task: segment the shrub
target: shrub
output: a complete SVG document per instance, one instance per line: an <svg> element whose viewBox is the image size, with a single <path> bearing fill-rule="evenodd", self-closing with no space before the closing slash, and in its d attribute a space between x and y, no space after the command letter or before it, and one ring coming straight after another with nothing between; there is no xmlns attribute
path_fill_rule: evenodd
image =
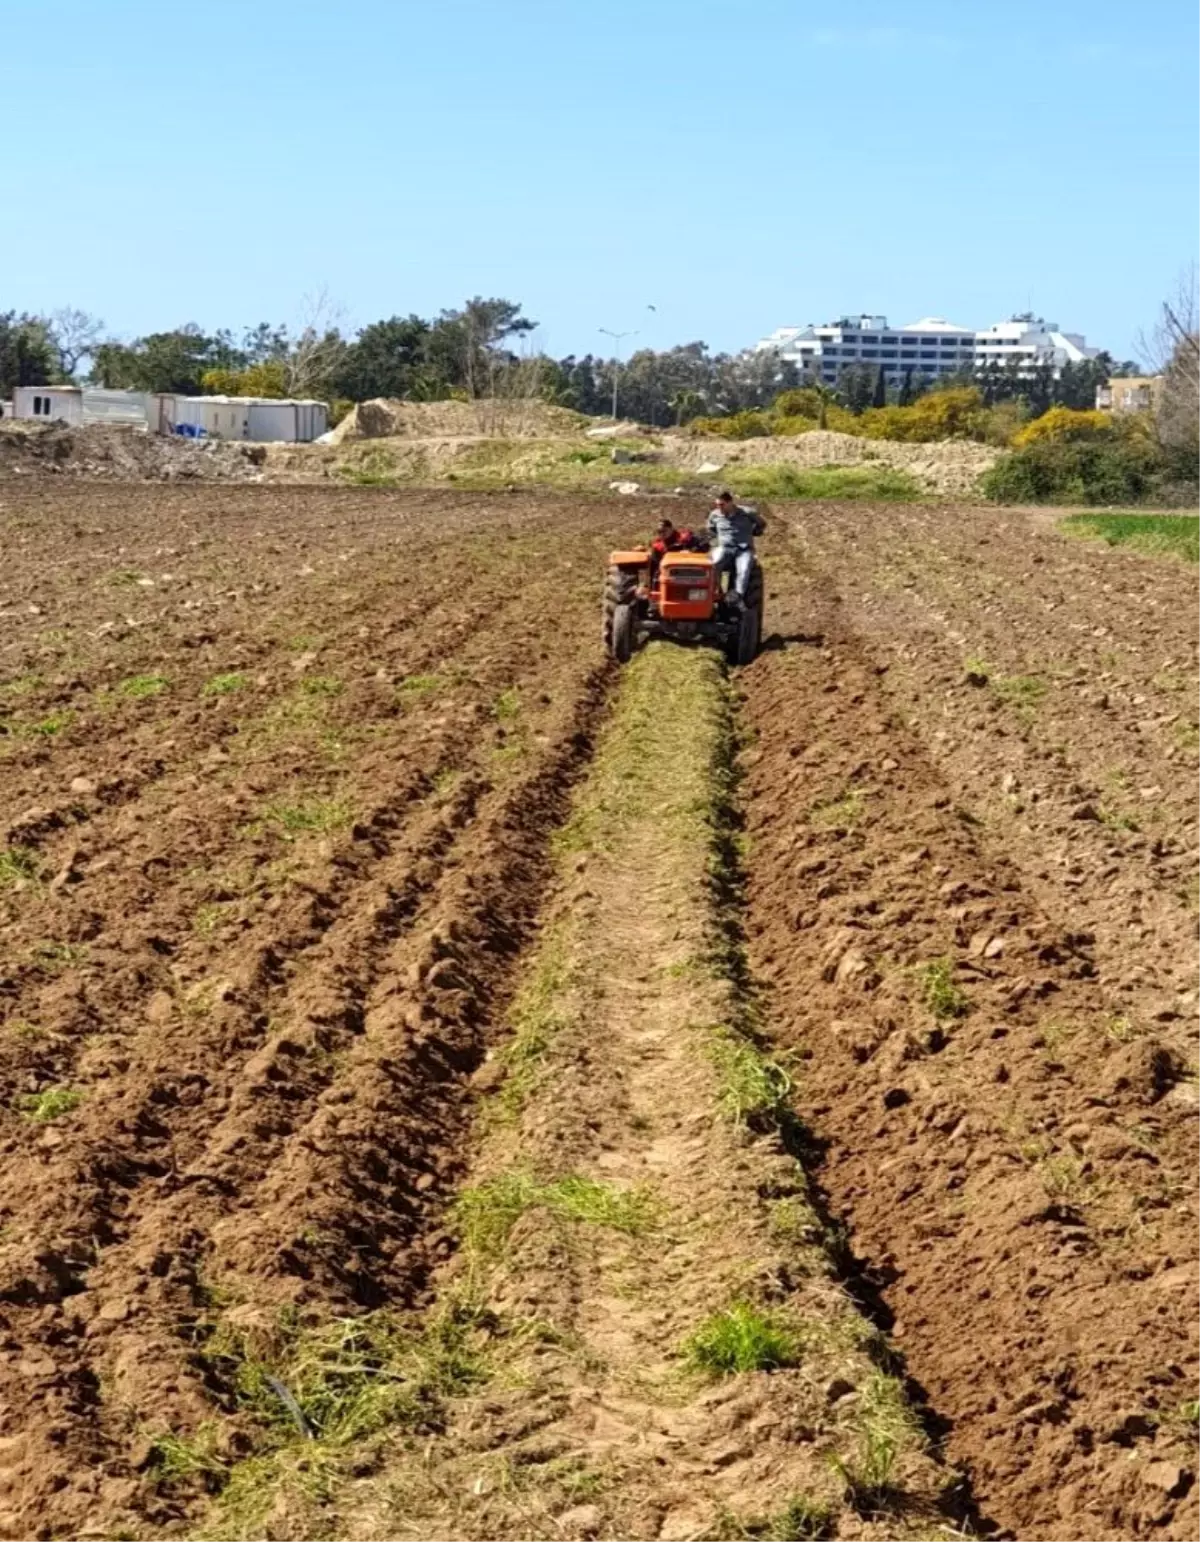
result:
<svg viewBox="0 0 1200 1542"><path fill-rule="evenodd" d="M1059 443L1110 438L1114 435L1114 420L1110 414L1099 411L1077 410L1057 405L1028 423L1017 432L1012 441L1016 448L1043 442Z"/></svg>
<svg viewBox="0 0 1200 1542"><path fill-rule="evenodd" d="M923 496L922 488L906 470L881 465L796 467L789 465L749 466L738 475L738 489L747 495L763 498L861 500L894 502L915 500Z"/></svg>
<svg viewBox="0 0 1200 1542"><path fill-rule="evenodd" d="M816 420L820 414L821 398L820 393L810 387L792 389L780 393L775 399L772 405L772 411L777 418L786 418L800 416Z"/></svg>
<svg viewBox="0 0 1200 1542"><path fill-rule="evenodd" d="M1013 399L982 408L975 420L973 437L985 444L1002 448L1010 446L1015 435L1027 420L1027 411L1022 401Z"/></svg>
<svg viewBox="0 0 1200 1542"><path fill-rule="evenodd" d="M772 432L778 436L795 436L814 430L819 426L816 418L798 414L775 417L772 423Z"/></svg>
<svg viewBox="0 0 1200 1542"><path fill-rule="evenodd" d="M866 409L858 419L859 430L865 437L890 439L903 442L918 443L973 436L982 408L982 396L973 386L932 392L910 405Z"/></svg>
<svg viewBox="0 0 1200 1542"><path fill-rule="evenodd" d="M693 433L733 439L742 439L767 436L771 431L770 418L762 411L743 411L723 417L699 417L692 420L687 427Z"/></svg>
<svg viewBox="0 0 1200 1542"><path fill-rule="evenodd" d="M1050 503L1096 505L1136 504L1152 496L1164 466L1161 452L1150 442L1135 436L1116 435L1109 438L1056 440L1050 437L1036 440L1000 457L981 479L981 491L989 500L1006 503Z"/></svg>

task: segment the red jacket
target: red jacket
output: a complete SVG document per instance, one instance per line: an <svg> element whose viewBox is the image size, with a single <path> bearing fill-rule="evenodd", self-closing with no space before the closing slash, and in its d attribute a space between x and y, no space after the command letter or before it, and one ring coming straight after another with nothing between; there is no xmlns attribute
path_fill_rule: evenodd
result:
<svg viewBox="0 0 1200 1542"><path fill-rule="evenodd" d="M651 550L654 555L655 563L668 551L690 550L694 549L696 538L693 532L686 528L681 529L676 528L671 539L667 541L661 536L656 537L651 544Z"/></svg>

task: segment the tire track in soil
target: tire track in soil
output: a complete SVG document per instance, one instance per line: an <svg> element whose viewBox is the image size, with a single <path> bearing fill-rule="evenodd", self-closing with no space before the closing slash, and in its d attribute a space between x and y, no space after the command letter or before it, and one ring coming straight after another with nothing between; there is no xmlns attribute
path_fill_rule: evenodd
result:
<svg viewBox="0 0 1200 1542"><path fill-rule="evenodd" d="M807 1054L796 1107L824 1154L817 1174L831 1212L846 1219L853 1247L911 1377L944 1422L946 1457L967 1472L978 1504L1009 1536L1180 1539L1197 1533L1194 1438L1181 1411L1195 1390L1195 1099L1174 1046L1152 1030L1113 1028L1122 1004L1098 982L1089 938L1043 915L1016 870L958 804L914 735L899 726L826 575L808 569L789 542L773 569L772 620L788 641L769 649L741 679L752 746L744 757L750 860L748 894L751 962L768 983L770 1015L782 1042ZM922 971L938 959L955 994L947 999Z"/></svg>
<svg viewBox="0 0 1200 1542"><path fill-rule="evenodd" d="M408 923L369 992L359 985L346 1061L321 1093L311 1117L274 1119L254 1090L266 1088L283 1103L297 1092L295 1065L347 1010L346 1002L305 1003L305 1021L266 1046L192 1170L157 1173L162 1191L60 1301L34 1300L26 1332L14 1335L12 1292L5 1308L5 1341L22 1353L5 1357L4 1392L25 1403L22 1431L0 1457L0 1527L13 1536L108 1524L102 1517L127 1508L142 1488L137 1432L149 1420L193 1429L212 1409L186 1349L186 1334L218 1282L253 1282L255 1301L265 1312L291 1298L345 1311L376 1301L418 1299L439 1238L422 1243L457 1166L453 1147L470 1103L469 1075L479 1058L489 1012L536 912L549 834L564 814L569 787L586 761L604 699L607 670L599 670L565 708L562 731L509 788L482 797L476 823L457 829L482 789L468 791L444 828L445 850L425 851L409 872L411 912L385 918Z"/></svg>

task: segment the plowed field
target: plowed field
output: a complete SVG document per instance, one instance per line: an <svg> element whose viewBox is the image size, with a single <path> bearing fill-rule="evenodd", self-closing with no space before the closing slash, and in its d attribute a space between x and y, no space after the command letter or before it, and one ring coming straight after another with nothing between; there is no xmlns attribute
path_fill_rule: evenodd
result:
<svg viewBox="0 0 1200 1542"><path fill-rule="evenodd" d="M1190 574L1181 565L1066 539L1040 518L1005 510L778 509L766 540L769 646L731 682L707 655L655 647L620 676L599 656L599 588L605 555L659 517L657 502L244 486L148 487L30 482L0 490L0 1536L880 1537L1181 1538L1196 1534L1195 614Z"/></svg>

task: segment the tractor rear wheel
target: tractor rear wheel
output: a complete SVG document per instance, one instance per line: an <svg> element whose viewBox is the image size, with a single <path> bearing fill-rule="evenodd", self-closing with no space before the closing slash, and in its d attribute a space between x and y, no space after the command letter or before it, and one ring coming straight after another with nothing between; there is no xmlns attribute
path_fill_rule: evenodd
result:
<svg viewBox="0 0 1200 1542"><path fill-rule="evenodd" d="M629 611L631 620L636 596L636 575L616 567L610 567L606 575L602 611L602 637L605 651L618 658L614 644L615 622L618 611L623 607Z"/></svg>
<svg viewBox="0 0 1200 1542"><path fill-rule="evenodd" d="M632 656L636 639L636 609L633 603L617 605L613 616L611 653L618 663L627 663Z"/></svg>
<svg viewBox="0 0 1200 1542"><path fill-rule="evenodd" d="M764 582L761 568L755 563L750 576L739 619L739 624L728 645L728 657L730 662L739 666L747 665L755 659L761 643L763 623Z"/></svg>

